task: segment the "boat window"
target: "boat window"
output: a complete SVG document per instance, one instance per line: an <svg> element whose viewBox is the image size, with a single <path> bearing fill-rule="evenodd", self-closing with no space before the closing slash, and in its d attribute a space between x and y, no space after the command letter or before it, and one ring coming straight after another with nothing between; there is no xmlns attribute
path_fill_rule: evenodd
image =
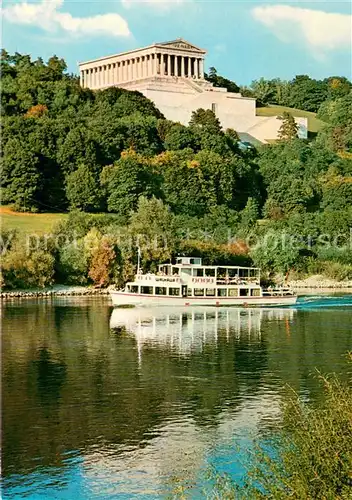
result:
<svg viewBox="0 0 352 500"><path fill-rule="evenodd" d="M178 288L170 287L169 290L169 295L172 296L179 296L180 294L180 289Z"/></svg>
<svg viewBox="0 0 352 500"><path fill-rule="evenodd" d="M227 270L228 269L224 268L219 267L218 270L217 274L218 278L225 278L227 274Z"/></svg>
<svg viewBox="0 0 352 500"><path fill-rule="evenodd" d="M213 288L209 289L211 288L207 288L206 291L206 296L215 296L215 289Z"/></svg>
<svg viewBox="0 0 352 500"><path fill-rule="evenodd" d="M138 285L132 285L129 287L130 289L129 291L132 293L138 293Z"/></svg>
<svg viewBox="0 0 352 500"><path fill-rule="evenodd" d="M179 268L177 267L172 267L172 275L177 275L178 277L179 273Z"/></svg>
<svg viewBox="0 0 352 500"><path fill-rule="evenodd" d="M229 268L228 273L229 278L237 278L238 276L238 269L230 269Z"/></svg>
<svg viewBox="0 0 352 500"><path fill-rule="evenodd" d="M225 288L218 288L217 291L217 295L220 297L226 297L227 295L227 289Z"/></svg>
<svg viewBox="0 0 352 500"><path fill-rule="evenodd" d="M208 277L215 277L215 269L205 269L205 276Z"/></svg>
<svg viewBox="0 0 352 500"><path fill-rule="evenodd" d="M202 288L195 288L194 291L194 296L198 297L200 296L204 296L204 289Z"/></svg>
<svg viewBox="0 0 352 500"><path fill-rule="evenodd" d="M228 293L229 296L234 297L238 296L238 289L236 288L229 288Z"/></svg>
<svg viewBox="0 0 352 500"><path fill-rule="evenodd" d="M181 269L182 273L182 274L186 274L190 276L191 276L192 272L192 269L190 268L183 268Z"/></svg>
<svg viewBox="0 0 352 500"><path fill-rule="evenodd" d="M260 290L259 288L255 288L251 290L251 295L254 296L260 296Z"/></svg>
<svg viewBox="0 0 352 500"><path fill-rule="evenodd" d="M188 288L187 291L187 296L189 297L193 296L193 290L190 288Z"/></svg>
<svg viewBox="0 0 352 500"><path fill-rule="evenodd" d="M241 289L240 290L240 296L248 296L249 294L249 289L245 289L243 288Z"/></svg>
<svg viewBox="0 0 352 500"><path fill-rule="evenodd" d="M149 286L141 286L141 293L144 294L153 294L153 287Z"/></svg>
<svg viewBox="0 0 352 500"><path fill-rule="evenodd" d="M249 273L249 270L247 269L239 269L239 276L243 278L246 277L248 277Z"/></svg>
<svg viewBox="0 0 352 500"><path fill-rule="evenodd" d="M193 276L202 277L204 276L204 268L197 268L199 269L194 269L193 272Z"/></svg>
<svg viewBox="0 0 352 500"><path fill-rule="evenodd" d="M165 287L156 287L155 290L155 294L158 295L166 295L167 293L167 288Z"/></svg>

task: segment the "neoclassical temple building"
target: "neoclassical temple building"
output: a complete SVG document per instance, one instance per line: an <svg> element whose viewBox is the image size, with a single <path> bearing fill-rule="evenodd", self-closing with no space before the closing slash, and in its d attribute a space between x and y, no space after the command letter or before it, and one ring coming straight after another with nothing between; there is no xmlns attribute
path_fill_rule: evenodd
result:
<svg viewBox="0 0 352 500"><path fill-rule="evenodd" d="M79 63L80 79L82 87L93 89L104 89L112 86L116 86L131 90L138 90L151 100L167 119L185 124L189 123L192 112L200 108L212 109L220 121L224 129L229 128L235 129L243 140L265 143L277 138L277 133L281 123L275 116L256 116L256 103L254 98L243 97L240 93L232 93L223 88L215 87L204 78L204 62L206 51L182 39L154 44L147 47L130 51L85 62ZM307 137L307 118L296 118L299 128L299 137Z"/></svg>

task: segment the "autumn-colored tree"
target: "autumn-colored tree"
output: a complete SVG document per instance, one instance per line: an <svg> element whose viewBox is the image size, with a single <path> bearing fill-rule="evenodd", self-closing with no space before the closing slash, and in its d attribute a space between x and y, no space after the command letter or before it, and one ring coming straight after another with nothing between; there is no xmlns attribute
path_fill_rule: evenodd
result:
<svg viewBox="0 0 352 500"><path fill-rule="evenodd" d="M290 113L286 112L284 112L278 119L282 120L282 124L278 132L278 138L281 140L291 140L298 137L298 126L294 118Z"/></svg>
<svg viewBox="0 0 352 500"><path fill-rule="evenodd" d="M89 273L89 277L93 280L94 284L99 287L106 286L109 284L112 272L112 265L116 256L115 251L111 242L107 237L103 237L100 242L99 246L93 251Z"/></svg>
<svg viewBox="0 0 352 500"><path fill-rule="evenodd" d="M29 108L26 114L25 113L25 118L39 118L47 114L48 110L47 106L42 104L38 104Z"/></svg>

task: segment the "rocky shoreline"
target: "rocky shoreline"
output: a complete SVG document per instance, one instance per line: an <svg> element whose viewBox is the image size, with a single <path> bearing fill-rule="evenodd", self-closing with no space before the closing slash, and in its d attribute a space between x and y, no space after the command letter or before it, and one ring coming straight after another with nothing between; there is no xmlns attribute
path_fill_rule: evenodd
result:
<svg viewBox="0 0 352 500"><path fill-rule="evenodd" d="M11 299L26 298L39 298L62 297L72 297L74 296L78 297L89 296L106 296L110 293L108 288L102 288L98 289L89 287L61 287L60 286L56 287L39 289L17 290L7 291L0 291L0 299L5 300Z"/></svg>
<svg viewBox="0 0 352 500"><path fill-rule="evenodd" d="M347 289L352 288L352 280L339 281L327 278L321 275L314 275L302 280L289 280L287 284L294 290L307 289L337 289Z"/></svg>

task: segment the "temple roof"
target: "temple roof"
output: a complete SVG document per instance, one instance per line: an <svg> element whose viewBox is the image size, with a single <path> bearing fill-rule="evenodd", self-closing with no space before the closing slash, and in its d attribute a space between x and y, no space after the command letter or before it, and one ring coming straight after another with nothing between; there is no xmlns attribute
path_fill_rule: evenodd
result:
<svg viewBox="0 0 352 500"><path fill-rule="evenodd" d="M161 42L154 44L157 46L167 47L181 49L190 50L199 52L206 55L206 51L203 49L198 47L193 44L182 38L178 38L175 40L165 42Z"/></svg>

